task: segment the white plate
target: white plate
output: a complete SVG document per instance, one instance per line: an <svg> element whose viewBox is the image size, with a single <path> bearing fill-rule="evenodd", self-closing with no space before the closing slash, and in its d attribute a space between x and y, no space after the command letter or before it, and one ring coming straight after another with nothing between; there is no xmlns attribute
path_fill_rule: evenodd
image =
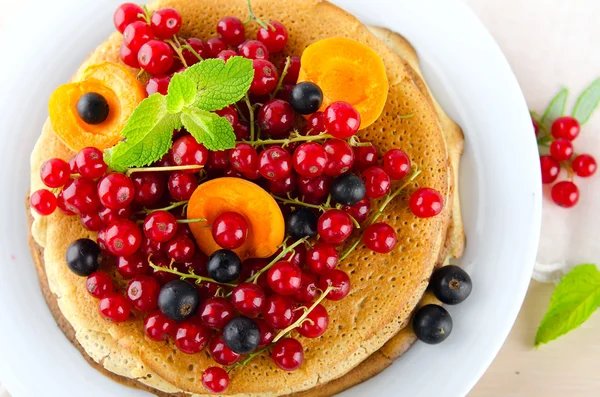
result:
<svg viewBox="0 0 600 397"><path fill-rule="evenodd" d="M418 50L427 80L443 106L465 131L466 147L461 170L461 193L468 244L462 263L472 276L474 284L473 294L464 304L450 308L455 326L451 337L442 345L430 346L419 343L380 375L344 393L348 396L375 394L382 396L438 396L459 396L467 394L497 354L517 315L528 285L537 247L540 224L541 189L538 158L528 111L516 80L508 64L493 40L469 9L459 1L369 0L340 0L335 2L368 23L389 27L405 35ZM42 298L27 242L27 226L23 200L29 185L29 155L47 114L47 99L54 88L65 82L87 54L113 30L111 15L119 0L55 0L51 2L35 1L36 10L14 16L0 39L3 57L0 67L0 105L1 173L0 278L0 378L15 397L30 396L140 396L146 393L118 385L91 368L56 326Z"/></svg>

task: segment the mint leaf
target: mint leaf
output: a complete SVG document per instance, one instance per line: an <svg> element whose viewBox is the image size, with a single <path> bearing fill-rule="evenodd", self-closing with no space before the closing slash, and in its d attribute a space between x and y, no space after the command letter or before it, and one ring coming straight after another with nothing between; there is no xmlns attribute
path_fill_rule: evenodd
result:
<svg viewBox="0 0 600 397"><path fill-rule="evenodd" d="M555 119L564 115L568 93L568 89L564 88L558 92L551 101L544 113L540 121L548 130Z"/></svg>
<svg viewBox="0 0 600 397"><path fill-rule="evenodd" d="M140 167L148 165L160 159L170 148L172 143L171 139L174 130L181 128L181 122L179 114L174 115L167 112L167 105L165 96L158 94L154 94L143 100L133 112L121 133L124 139L114 147L106 150L104 154L105 161L110 168L119 172L124 172L130 167Z"/></svg>
<svg viewBox="0 0 600 397"><path fill-rule="evenodd" d="M584 264L576 267L563 277L553 293L548 311L542 321L536 335L535 341L536 347L549 342L561 336L578 327L589 318L600 305L600 272L594 264Z"/></svg>
<svg viewBox="0 0 600 397"><path fill-rule="evenodd" d="M254 70L252 66L252 60L241 57L232 57L226 63L221 60L213 59L202 61L186 69L182 74L192 80L196 85L197 92L194 105L202 110L209 111L219 110L240 100L246 93L249 89L254 77Z"/></svg>
<svg viewBox="0 0 600 397"><path fill-rule="evenodd" d="M600 102L600 78L593 81L591 85L587 87L579 97L573 109L572 113L572 117L578 120L581 125L585 124L589 119Z"/></svg>
<svg viewBox="0 0 600 397"><path fill-rule="evenodd" d="M230 149L235 147L235 136L232 125L224 118L217 115L217 114L191 107L183 108L183 112L181 119L183 125L197 141L205 146L210 150L215 151Z"/></svg>
<svg viewBox="0 0 600 397"><path fill-rule="evenodd" d="M193 103L197 92L195 83L188 77L180 73L176 73L170 81L168 88L168 94L166 99L167 109L170 113L179 113L184 107Z"/></svg>

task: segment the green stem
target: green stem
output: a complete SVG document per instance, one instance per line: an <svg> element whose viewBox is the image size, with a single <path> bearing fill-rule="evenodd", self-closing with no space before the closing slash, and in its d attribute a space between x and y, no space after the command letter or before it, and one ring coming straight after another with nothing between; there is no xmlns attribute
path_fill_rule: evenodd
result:
<svg viewBox="0 0 600 397"><path fill-rule="evenodd" d="M227 373L229 373L235 369L239 367L245 366L248 362L249 362L255 357L270 349L273 345L274 344L270 344L270 345L264 348L254 352L248 355L243 361L236 363L230 367L227 371Z"/></svg>
<svg viewBox="0 0 600 397"><path fill-rule="evenodd" d="M242 112L237 103L235 103L233 104L237 111L240 118L247 123L249 123L248 119L245 116Z"/></svg>
<svg viewBox="0 0 600 397"><path fill-rule="evenodd" d="M181 202L176 202L166 207L155 209L144 209L137 213L142 214L148 214L159 211L169 211L176 208L183 206L184 206L190 201L179 201Z"/></svg>
<svg viewBox="0 0 600 397"><path fill-rule="evenodd" d="M190 51L193 55L197 57L199 61L203 61L204 60L199 54L191 45L187 44L186 44L181 47L182 49L186 49Z"/></svg>
<svg viewBox="0 0 600 397"><path fill-rule="evenodd" d="M179 223L185 224L196 223L204 222L208 221L204 218L197 218L195 219L177 219L176 222ZM210 227L209 225L208 227Z"/></svg>
<svg viewBox="0 0 600 397"><path fill-rule="evenodd" d="M274 99L279 91L288 72L288 70L291 64L291 57L288 56L285 63L284 68L280 76L279 80L275 89L271 95L271 99Z"/></svg>
<svg viewBox="0 0 600 397"><path fill-rule="evenodd" d="M301 206L316 209L322 212L325 212L329 210L336 209L340 209L336 207L332 207L330 203L331 199L331 196L329 196L326 202L321 205L306 203L297 199L284 198L276 195L271 195L275 200L283 204L288 204L294 206ZM358 229L362 228L360 224L352 215L348 214L356 228Z"/></svg>
<svg viewBox="0 0 600 397"><path fill-rule="evenodd" d="M169 44L173 49L173 50L177 55L181 61L184 67L187 68L188 66L187 62L186 62L182 52L182 48L179 44L174 42L174 41L169 39L164 41Z"/></svg>
<svg viewBox="0 0 600 397"><path fill-rule="evenodd" d="M273 145L271 144L280 145L283 147L295 142L304 142L319 141L331 139L338 139L332 135L326 133L322 133L317 135L300 135L296 130L290 134L290 138L282 139L268 139L262 140L260 139L252 140L249 142L243 142L254 146ZM350 146L359 147L371 146L371 143L367 142L360 142L353 137L348 140L348 143Z"/></svg>
<svg viewBox="0 0 600 397"><path fill-rule="evenodd" d="M203 166L197 165L184 165L182 166L155 167L131 168L128 169L126 173L129 176L134 173L139 172L162 172L167 171L190 170L199 170L203 168Z"/></svg>
<svg viewBox="0 0 600 397"><path fill-rule="evenodd" d="M298 240L289 246L283 249L281 253L275 257L272 261L247 280L244 282L249 282L256 283L258 279L262 274L270 269L273 265L279 261L289 253L293 251L295 247L303 243L308 240L308 236Z"/></svg>
<svg viewBox="0 0 600 397"><path fill-rule="evenodd" d="M249 14L249 18L243 23L245 25L252 21L252 20L256 21L259 25L268 30L268 29L275 30L275 28L269 23L263 21L255 16L252 10L251 4L251 0L247 0Z"/></svg>
<svg viewBox="0 0 600 397"><path fill-rule="evenodd" d="M254 109L250 102L250 100L248 94L246 93L245 97L245 101L247 106L249 110L250 126L250 140L254 142L255 136L255 132L254 113Z"/></svg>
<svg viewBox="0 0 600 397"><path fill-rule="evenodd" d="M178 275L182 280L189 279L194 279L196 284L200 284L202 282L208 282L231 287L236 287L237 284L230 283L226 283L218 282L210 278L197 275L192 272L190 273L183 273L178 271L172 267L173 261L171 263L170 267L162 267L154 264L149 257L148 260L151 267L156 270L173 274Z"/></svg>

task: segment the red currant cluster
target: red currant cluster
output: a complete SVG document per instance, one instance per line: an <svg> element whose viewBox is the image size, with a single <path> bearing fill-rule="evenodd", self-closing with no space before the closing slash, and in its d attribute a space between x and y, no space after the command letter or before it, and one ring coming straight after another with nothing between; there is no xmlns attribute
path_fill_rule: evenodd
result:
<svg viewBox="0 0 600 397"><path fill-rule="evenodd" d="M554 183L560 175L561 167L567 170L569 180L556 183L551 190L552 201L561 206L567 208L575 206L579 199L579 190L573 179L574 175L584 178L590 177L596 172L597 166L596 160L590 154L575 154L572 142L577 138L581 130L579 122L574 118L567 115L556 119L552 124L549 133L542 124L533 119L534 128L539 145L549 146L549 154L540 156L542 176L542 183L547 184Z"/></svg>

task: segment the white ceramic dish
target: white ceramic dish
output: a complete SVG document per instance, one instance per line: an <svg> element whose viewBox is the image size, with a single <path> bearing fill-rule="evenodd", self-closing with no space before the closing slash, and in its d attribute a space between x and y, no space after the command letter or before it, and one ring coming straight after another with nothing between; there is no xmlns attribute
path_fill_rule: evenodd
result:
<svg viewBox="0 0 600 397"><path fill-rule="evenodd" d="M338 4L368 23L389 27L405 35L418 50L426 77L439 101L466 132L466 148L461 170L461 193L468 244L462 264L473 276L474 290L468 302L449 309L456 323L451 337L442 345L430 346L419 343L382 374L346 392L346 396L377 394L381 396L431 396L435 395L460 396L467 394L497 354L517 315L528 285L537 247L540 224L541 189L538 158L527 108L514 75L492 38L464 4L454 0L370 0L336 0ZM3 54L11 54L0 62L0 151L1 177L0 272L0 378L14 397L37 396L143 396L143 392L126 388L106 378L89 366L57 327L43 300L27 243L27 228L24 200L29 184L29 155L47 114L47 99L54 88L65 82L88 53L112 31L111 15L120 0L55 0L51 2L33 1L13 17L0 38ZM17 41L10 32L19 32Z"/></svg>

